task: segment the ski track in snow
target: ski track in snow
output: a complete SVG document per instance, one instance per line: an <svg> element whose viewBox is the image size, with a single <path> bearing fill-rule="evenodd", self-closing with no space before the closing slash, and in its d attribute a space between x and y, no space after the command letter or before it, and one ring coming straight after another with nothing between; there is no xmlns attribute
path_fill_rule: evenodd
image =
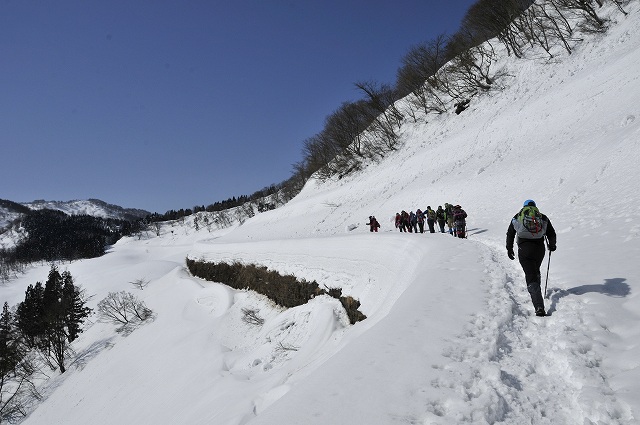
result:
<svg viewBox="0 0 640 425"><path fill-rule="evenodd" d="M438 418L428 423L549 424L629 424L633 419L629 407L617 400L600 365L602 361L601 344L581 330L585 326L584 311L580 301L565 298L558 300L567 292L554 288L549 288L550 297L544 301L551 316L540 318L534 316L523 274L516 259L512 268L504 258L503 248L481 244L486 272L485 282L487 293L485 312L475 314L462 333L453 339L445 354L453 363L437 366L443 370L443 376L432 383L434 388L449 388L462 397L457 400L436 399L428 402L430 412Z"/></svg>

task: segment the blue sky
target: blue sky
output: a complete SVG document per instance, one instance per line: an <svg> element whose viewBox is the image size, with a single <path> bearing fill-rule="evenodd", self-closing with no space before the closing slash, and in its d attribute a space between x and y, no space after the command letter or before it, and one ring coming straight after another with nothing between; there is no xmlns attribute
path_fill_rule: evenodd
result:
<svg viewBox="0 0 640 425"><path fill-rule="evenodd" d="M202 205L253 192L291 177L293 164L301 160L302 142L322 130L325 118L344 102L361 98L353 83L372 80L393 85L401 59L411 46L457 30L462 17L474 0L243 1L168 1L158 0L62 1L0 0L0 198L19 202L97 198L119 205L159 212Z"/></svg>

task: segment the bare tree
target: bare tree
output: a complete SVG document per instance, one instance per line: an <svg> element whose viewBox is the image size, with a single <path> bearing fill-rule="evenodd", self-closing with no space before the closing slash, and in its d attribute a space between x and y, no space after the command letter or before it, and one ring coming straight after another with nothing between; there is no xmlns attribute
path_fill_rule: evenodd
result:
<svg viewBox="0 0 640 425"><path fill-rule="evenodd" d="M29 351L16 327L13 314L5 301L0 318L0 422L15 422L26 415L29 403L40 398L33 381L40 371L34 366L33 356L34 352Z"/></svg>
<svg viewBox="0 0 640 425"><path fill-rule="evenodd" d="M402 114L395 105L398 97L394 90L389 86L385 84L379 84L373 81L368 81L364 82L359 82L354 85L365 94L367 103L373 114L375 114L375 119L370 120L373 122L376 119L383 119L388 127L400 129L404 118Z"/></svg>
<svg viewBox="0 0 640 425"><path fill-rule="evenodd" d="M213 223L217 225L219 229L220 228L225 228L230 226L232 222L228 212L227 210L223 210L219 211L215 211L212 219Z"/></svg>
<svg viewBox="0 0 640 425"><path fill-rule="evenodd" d="M586 30L592 30L598 32L606 30L605 24L605 20L599 16L596 10L594 3L601 7L603 3L599 0L596 2L592 0L554 0L559 4L560 8L571 11L572 10L582 12L582 15L585 20L583 26Z"/></svg>
<svg viewBox="0 0 640 425"><path fill-rule="evenodd" d="M142 322L152 317L153 313L146 305L132 294L125 291L119 292L111 292L102 300L98 304L98 312L102 320L125 326Z"/></svg>
<svg viewBox="0 0 640 425"><path fill-rule="evenodd" d="M444 113L447 109L441 93L438 89L440 84L437 74L447 60L447 38L443 35L439 35L436 39L412 47L402 60L402 66L398 72L396 83L396 89L400 93L411 93L409 100L410 107L423 110L425 114L434 113Z"/></svg>
<svg viewBox="0 0 640 425"><path fill-rule="evenodd" d="M624 6L628 4L631 1L629 0L611 0L617 7L621 13L622 12L624 15L628 15L628 11L627 13L624 9Z"/></svg>
<svg viewBox="0 0 640 425"><path fill-rule="evenodd" d="M358 104L360 112L366 119L370 123L365 131L368 157L374 159L384 156L388 152L398 149L399 131L404 120L404 116L396 106L397 95L395 91L385 84L379 84L375 82L369 81L356 83L356 87L360 89L366 96L365 101Z"/></svg>
<svg viewBox="0 0 640 425"><path fill-rule="evenodd" d="M255 309L242 308L243 315L242 319L245 323L258 326L262 326L266 320L259 316L259 311Z"/></svg>
<svg viewBox="0 0 640 425"><path fill-rule="evenodd" d="M161 234L161 223L159 222L153 222L150 226L153 230L157 237L159 237Z"/></svg>
<svg viewBox="0 0 640 425"><path fill-rule="evenodd" d="M291 344L282 342L283 341L278 341L277 345L276 346L275 351L278 352L298 351L300 348Z"/></svg>
<svg viewBox="0 0 640 425"><path fill-rule="evenodd" d="M484 42L496 36L507 48L508 54L513 54L518 58L523 57L522 44L527 41L523 39L523 35L512 26L512 22L528 7L531 2L524 0L478 0L475 4L470 7L462 22L462 26L466 28L472 36L476 45Z"/></svg>
<svg viewBox="0 0 640 425"><path fill-rule="evenodd" d="M40 370L35 366L34 356L34 352L26 352L19 362L11 366L11 369L4 369L0 370L0 423L14 423L27 415L30 404L42 398L35 385L35 378L40 374Z"/></svg>
<svg viewBox="0 0 640 425"><path fill-rule="evenodd" d="M570 55L572 52L570 41L572 36L573 30L569 20L561 11L557 3L552 0L544 2L532 4L520 21L516 25L521 28L527 34L527 38L539 45L552 57L551 48L559 42Z"/></svg>
<svg viewBox="0 0 640 425"><path fill-rule="evenodd" d="M361 113L361 109L357 104L361 102L345 102L333 113L325 120L325 125L323 133L330 139L332 143L341 153L360 158L364 158L366 148L363 144L363 138L362 134L369 123L366 116Z"/></svg>
<svg viewBox="0 0 640 425"><path fill-rule="evenodd" d="M253 217L255 215L255 211L253 202L249 201L235 208L235 217L238 222L242 224L249 218Z"/></svg>
<svg viewBox="0 0 640 425"><path fill-rule="evenodd" d="M333 160L341 153L340 147L336 145L335 140L329 137L326 133L322 132L305 140L303 144L303 154L305 158L307 168L310 172L315 173L320 180L327 179L336 174L339 168Z"/></svg>
<svg viewBox="0 0 640 425"><path fill-rule="evenodd" d="M147 287L150 282L148 279L143 278L139 278L131 282L130 283L140 290L142 290Z"/></svg>

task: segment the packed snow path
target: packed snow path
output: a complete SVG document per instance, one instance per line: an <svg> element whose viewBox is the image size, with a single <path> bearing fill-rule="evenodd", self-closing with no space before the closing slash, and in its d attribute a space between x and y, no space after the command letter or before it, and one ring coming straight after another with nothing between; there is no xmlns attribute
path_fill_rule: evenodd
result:
<svg viewBox="0 0 640 425"><path fill-rule="evenodd" d="M629 407L617 400L601 365L603 356L599 349L604 343L592 338L592 329L581 331L592 320L580 301L569 296L573 290L564 291L552 286L548 291L553 294L546 302L550 316L541 318L533 316L533 309L518 262L509 265L503 248L494 249L480 245L482 261L486 266L486 278L483 282L488 293L485 309L475 315L466 328L464 333L453 340L446 355L453 361L455 366L442 364L443 376L432 384L447 393L453 391L459 399L445 397L431 401L431 412L443 419L435 423L501 423L520 424L525 423L548 424L631 423Z"/></svg>
<svg viewBox="0 0 640 425"><path fill-rule="evenodd" d="M602 366L606 341L595 339L594 335L607 334L578 296L591 289L583 287L561 290L556 285L568 287L561 281L549 287L550 299L545 300L551 316L542 318L535 316L518 261L509 262L504 248L472 239L462 241L442 235L438 242L422 241L422 255L412 255L412 264L401 264L410 282L396 282L405 292L398 298L392 311L359 338L343 350L357 350L363 361L354 365L353 356L339 352L328 364L299 384L297 388L248 423L255 424L275 424L285 419L294 423L358 423L381 424L399 423L438 424L464 423L475 424L628 424L634 421L629 405L617 398L609 382L608 372ZM405 235L381 235L376 242L376 250L391 252L398 246L397 238L415 238ZM456 315L467 315L469 319L463 329L455 329L448 325ZM363 389L370 385L387 390L373 398ZM354 403L341 402L363 392L368 395ZM414 252L421 248L410 243L404 252ZM304 402L309 408L298 412L294 406ZM614 284L610 289L624 291L625 285ZM467 297L481 298L481 303L468 302ZM332 392L317 394L319 388L330 388ZM325 255L324 260L328 265L333 260ZM344 258L335 257L336 262L345 262ZM416 237L435 239L432 235Z"/></svg>
<svg viewBox="0 0 640 425"><path fill-rule="evenodd" d="M105 257L68 266L101 299L116 281L124 285L143 274L151 281L142 293L158 319L126 336L116 336L110 324L95 324L82 335L76 347L81 361L53 381L44 401L23 423L28 424L190 423L259 424L305 423L428 424L632 424L635 416L620 376L637 365L628 357L629 341L589 304L604 297L615 306L629 294L629 286L621 280L578 286L557 277L563 273L552 272L548 307L551 317L535 318L519 264L508 260L503 246L479 231L465 241L441 234L360 233L328 237L249 242L226 242L185 231L185 238L198 237L194 244L177 244L175 233L146 241L125 240ZM368 320L347 327L336 301L326 296L287 311L275 308L255 295L191 277L184 272L185 249L193 259L251 262L337 288L360 299ZM266 322L261 328L242 323L242 308L257 308ZM615 327L629 319L620 315L611 322ZM67 400L74 400L73 409L59 409ZM103 402L107 398L114 401L118 410ZM627 357L611 355L621 348ZM130 396L143 393L143 399Z"/></svg>

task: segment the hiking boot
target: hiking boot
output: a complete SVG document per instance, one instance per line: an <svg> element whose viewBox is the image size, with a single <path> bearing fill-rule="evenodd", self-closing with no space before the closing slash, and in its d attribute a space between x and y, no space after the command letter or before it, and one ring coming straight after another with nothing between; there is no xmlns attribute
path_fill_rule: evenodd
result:
<svg viewBox="0 0 640 425"><path fill-rule="evenodd" d="M546 313L544 308L542 307L538 307L537 309L536 307L535 314L537 316L546 316Z"/></svg>

